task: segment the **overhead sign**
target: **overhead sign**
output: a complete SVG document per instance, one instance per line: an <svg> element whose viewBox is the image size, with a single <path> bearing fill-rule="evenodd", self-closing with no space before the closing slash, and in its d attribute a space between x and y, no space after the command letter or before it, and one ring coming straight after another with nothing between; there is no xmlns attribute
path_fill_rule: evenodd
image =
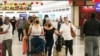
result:
<svg viewBox="0 0 100 56"><path fill-rule="evenodd" d="M27 14L19 14L19 17L25 19L27 19Z"/></svg>
<svg viewBox="0 0 100 56"><path fill-rule="evenodd" d="M100 2L96 2L98 3L95 3L94 8L97 12L100 12Z"/></svg>

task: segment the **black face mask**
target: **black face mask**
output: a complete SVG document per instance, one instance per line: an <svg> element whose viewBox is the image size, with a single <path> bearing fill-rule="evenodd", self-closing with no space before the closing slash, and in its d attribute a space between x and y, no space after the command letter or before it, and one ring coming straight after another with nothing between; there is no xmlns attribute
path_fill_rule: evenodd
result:
<svg viewBox="0 0 100 56"><path fill-rule="evenodd" d="M32 21L34 20L30 20L30 23L34 22Z"/></svg>
<svg viewBox="0 0 100 56"><path fill-rule="evenodd" d="M37 19L36 24L39 24L39 21Z"/></svg>
<svg viewBox="0 0 100 56"><path fill-rule="evenodd" d="M48 24L48 27L51 27L51 24Z"/></svg>

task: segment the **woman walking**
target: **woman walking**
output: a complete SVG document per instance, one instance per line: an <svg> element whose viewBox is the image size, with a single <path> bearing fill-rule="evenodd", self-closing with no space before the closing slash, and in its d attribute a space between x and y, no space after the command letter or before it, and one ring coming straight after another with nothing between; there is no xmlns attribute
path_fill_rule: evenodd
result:
<svg viewBox="0 0 100 56"><path fill-rule="evenodd" d="M60 34L51 24L50 22L47 22L44 27L45 37L46 42L45 46L45 50L46 56L48 51L48 56L51 56L52 54L52 50L54 42L53 36L54 32L56 34Z"/></svg>
<svg viewBox="0 0 100 56"><path fill-rule="evenodd" d="M69 51L71 56L73 56L73 37L71 35L71 27L75 32L75 27L70 23L69 22L68 18L66 17L64 17L64 23L61 25L60 32L62 35L64 39L65 43L66 50L65 48L66 52L66 56L67 56L68 51L67 53L68 49Z"/></svg>
<svg viewBox="0 0 100 56"><path fill-rule="evenodd" d="M45 44L44 40L40 38L42 34L43 36L44 34L44 32L42 28L39 23L39 20L36 19L34 23L31 25L30 26L29 31L31 38L30 43L31 41L31 50L30 54L33 56L42 56L42 54L44 50L44 44Z"/></svg>

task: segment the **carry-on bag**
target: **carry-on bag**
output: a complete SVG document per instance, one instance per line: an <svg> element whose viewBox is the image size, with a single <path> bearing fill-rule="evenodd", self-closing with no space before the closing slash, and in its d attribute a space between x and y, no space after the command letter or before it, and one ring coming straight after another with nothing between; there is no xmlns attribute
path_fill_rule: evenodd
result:
<svg viewBox="0 0 100 56"><path fill-rule="evenodd" d="M43 55L45 45L45 41L41 38L38 37L40 36L31 36L33 37L29 39L29 55L34 56L43 56L42 53Z"/></svg>

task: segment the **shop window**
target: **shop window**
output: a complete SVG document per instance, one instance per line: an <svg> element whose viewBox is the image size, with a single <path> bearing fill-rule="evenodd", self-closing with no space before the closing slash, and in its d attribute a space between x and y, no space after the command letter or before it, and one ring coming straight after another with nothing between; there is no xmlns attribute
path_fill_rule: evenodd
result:
<svg viewBox="0 0 100 56"><path fill-rule="evenodd" d="M52 11L55 12L55 10Z"/></svg>
<svg viewBox="0 0 100 56"><path fill-rule="evenodd" d="M70 8L66 8L66 11L70 10L68 9Z"/></svg>
<svg viewBox="0 0 100 56"><path fill-rule="evenodd" d="M59 9L60 12L62 9Z"/></svg>
<svg viewBox="0 0 100 56"><path fill-rule="evenodd" d="M65 9L62 9L62 11L65 11Z"/></svg>
<svg viewBox="0 0 100 56"><path fill-rule="evenodd" d="M56 9L56 12L60 10Z"/></svg>
<svg viewBox="0 0 100 56"><path fill-rule="evenodd" d="M47 11L50 12L52 11Z"/></svg>

